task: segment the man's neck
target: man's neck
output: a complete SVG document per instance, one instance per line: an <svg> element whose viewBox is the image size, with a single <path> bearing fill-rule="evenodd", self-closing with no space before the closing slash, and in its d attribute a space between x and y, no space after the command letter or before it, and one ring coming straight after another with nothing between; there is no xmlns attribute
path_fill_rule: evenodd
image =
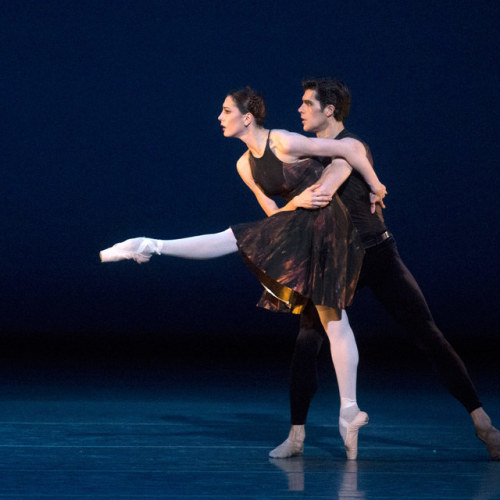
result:
<svg viewBox="0 0 500 500"><path fill-rule="evenodd" d="M333 120L329 120L324 128L316 132L316 136L322 138L327 138L334 139L343 129L344 131L344 126L343 122L332 119Z"/></svg>

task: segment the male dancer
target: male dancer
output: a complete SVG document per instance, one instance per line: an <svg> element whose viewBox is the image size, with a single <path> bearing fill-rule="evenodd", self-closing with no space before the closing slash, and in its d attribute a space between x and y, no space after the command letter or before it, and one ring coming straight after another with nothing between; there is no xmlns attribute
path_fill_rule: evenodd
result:
<svg viewBox="0 0 500 500"><path fill-rule="evenodd" d="M335 159L326 169L315 192L318 198L312 202L318 207L326 205L325 196L332 196L337 191L350 213L354 226L358 229L365 247L365 255L357 289L368 286L386 309L406 331L417 347L424 351L437 370L440 380L452 395L464 406L471 416L477 437L484 442L492 460L500 460L500 432L492 426L491 420L484 410L462 361L436 325L421 290L399 255L393 236L388 232L376 199L360 175L343 160ZM323 342L326 337L314 308L309 308L303 313L292 361L290 397L291 419L292 426L288 438L269 454L274 458L286 458L302 454L306 419L310 403L317 389L317 356ZM343 122L350 110L350 92L343 82L329 78L303 81L304 93L299 111L305 131L315 133L317 137L337 139L356 137L345 129ZM353 434L348 440L352 443L351 457L356 458L357 448L357 435L360 425L347 430ZM367 154L371 157L367 146Z"/></svg>

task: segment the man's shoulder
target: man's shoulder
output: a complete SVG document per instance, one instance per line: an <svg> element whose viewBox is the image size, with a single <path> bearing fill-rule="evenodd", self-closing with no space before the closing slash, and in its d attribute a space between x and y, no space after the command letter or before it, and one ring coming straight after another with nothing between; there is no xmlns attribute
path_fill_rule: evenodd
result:
<svg viewBox="0 0 500 500"><path fill-rule="evenodd" d="M365 142L356 134L344 128L344 129L334 138L338 140L346 138L350 138L355 139L363 143Z"/></svg>
<svg viewBox="0 0 500 500"><path fill-rule="evenodd" d="M348 130L344 128L336 137L335 139L340 140L340 139L349 138L354 139L358 141L365 147L366 153L371 163L372 162L373 164L373 160L370 148L368 144L356 134L355 134Z"/></svg>

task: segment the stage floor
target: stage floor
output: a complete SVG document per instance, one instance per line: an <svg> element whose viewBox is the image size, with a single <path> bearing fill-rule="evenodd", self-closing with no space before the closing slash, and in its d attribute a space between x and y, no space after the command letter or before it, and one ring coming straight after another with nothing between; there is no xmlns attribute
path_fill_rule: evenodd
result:
<svg viewBox="0 0 500 500"><path fill-rule="evenodd" d="M467 412L427 373L398 371L360 372L359 405L370 414L370 424L361 430L358 462L346 461L336 423L338 403L333 377L322 374L321 386L310 411L304 457L273 461L267 453L287 436L288 426L287 369L267 366L249 367L193 366L189 368L93 370L91 366L79 371L35 367L4 370L0 406L0 498L101 499L272 499L295 498L320 499L500 499L500 462L491 462L483 445L475 436ZM476 380L485 408L500 425L500 402L497 379L485 374Z"/></svg>

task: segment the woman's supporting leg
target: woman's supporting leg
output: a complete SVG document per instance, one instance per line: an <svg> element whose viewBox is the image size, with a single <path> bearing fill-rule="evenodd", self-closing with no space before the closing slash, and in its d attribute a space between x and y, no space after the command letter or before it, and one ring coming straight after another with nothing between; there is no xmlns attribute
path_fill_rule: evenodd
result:
<svg viewBox="0 0 500 500"><path fill-rule="evenodd" d="M333 309L322 306L318 306L317 308L321 321L329 339L331 355L336 374L338 384L341 403L341 407L352 403L356 403L356 391L357 369L359 357L356 342L345 311L339 312Z"/></svg>
<svg viewBox="0 0 500 500"><path fill-rule="evenodd" d="M359 428L368 423L368 415L360 410L357 404L356 391L357 368L359 357L356 342L345 311L340 312L323 306L317 306L319 316L329 339L331 354L338 382L341 404L339 420L339 430L345 445L347 458L353 460L357 459L357 445Z"/></svg>
<svg viewBox="0 0 500 500"><path fill-rule="evenodd" d="M357 345L345 311L339 312L333 309L324 307L317 308L323 326L329 339L332 359L336 373L341 403L339 422L339 430L344 441L348 458L355 459L357 455L357 437L359 428L368 422L368 415L358 409L356 395L356 385L358 358ZM273 458L288 458L302 454L305 435L305 420L310 401L316 389L315 378L315 362L321 343L318 343L319 336L313 336L314 342L305 342L293 355L301 359L301 363L294 363L291 368L300 368L300 373L292 374L292 381L296 379L295 395L292 399L292 410L294 405L300 409L294 419L292 414L292 424L288 438L280 445L268 454ZM305 363L311 363L310 367L301 366ZM312 349L303 349L306 345ZM308 384L314 384L310 388ZM316 329L321 327L317 324Z"/></svg>
<svg viewBox="0 0 500 500"><path fill-rule="evenodd" d="M111 262L123 260L134 260L139 263L143 263L148 262L153 254L200 260L220 257L237 251L237 246L235 236L230 228L222 232L172 240L163 240L141 237L126 240L100 252L100 257L102 262Z"/></svg>

